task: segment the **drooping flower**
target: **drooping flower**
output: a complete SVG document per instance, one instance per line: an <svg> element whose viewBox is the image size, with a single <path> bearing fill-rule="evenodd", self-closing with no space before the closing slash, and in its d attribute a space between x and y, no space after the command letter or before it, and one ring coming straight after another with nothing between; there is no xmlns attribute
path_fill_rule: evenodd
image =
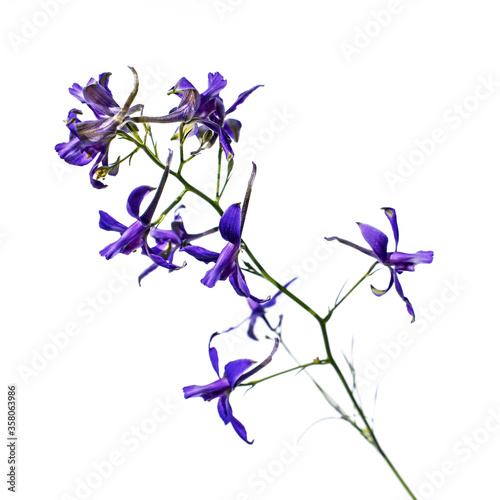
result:
<svg viewBox="0 0 500 500"><path fill-rule="evenodd" d="M116 175L119 168L108 168L108 154L110 144L119 130L128 132L130 127L135 127L130 121L129 115L142 110L142 105L131 106L137 94L139 86L138 76L134 68L130 67L134 77L134 87L123 107L118 106L107 84L111 73L101 73L98 82L92 77L84 88L75 83L69 90L71 94L93 111L96 120L81 121L78 116L82 114L80 110L72 109L68 115L67 126L70 131L70 140L66 143L57 144L55 148L60 157L68 163L80 166L85 165L95 160L90 172L90 180L93 187L100 189L107 186L98 179L103 177L107 174Z"/></svg>
<svg viewBox="0 0 500 500"><path fill-rule="evenodd" d="M258 339L254 332L254 329L257 319L261 318L272 332L276 332L278 327L280 326L282 317L280 315L280 320L277 326L273 328L266 317L266 313L268 309L276 305L277 298L281 295L282 291L278 291L271 299L263 303L256 302L251 298L246 298L251 311L250 316L246 318L239 324L224 331L223 333L229 332L237 328L247 321L249 322L248 326L247 335L254 340L258 340ZM289 286L289 285L298 278L294 278L285 284L285 288Z"/></svg>
<svg viewBox="0 0 500 500"><path fill-rule="evenodd" d="M218 412L225 425L230 423L240 438L249 444L253 444L253 441L248 441L246 429L240 421L235 418L229 401L230 394L241 384L250 377L270 363L274 354L278 350L279 341L276 337L271 354L263 361L252 369L247 371L256 362L249 359L241 359L229 362L225 366L222 378L219 372L219 366L218 353L215 347L211 347L213 338L220 334L216 333L211 336L209 343L209 356L213 367L219 379L205 386L191 385L183 388L185 398L198 397L202 397L204 401L209 401L218 398Z"/></svg>
<svg viewBox="0 0 500 500"><path fill-rule="evenodd" d="M173 260L175 252L192 241L217 231L217 227L208 230L201 233L191 234L186 232L180 211L185 206L181 205L176 211L174 217L170 230L165 230L154 228L150 230L149 235L156 241L156 245L148 249L148 256L153 260L153 264L146 269L139 277L139 285L143 278L160 266L171 270L179 268L173 264ZM213 256L218 255L212 252Z"/></svg>
<svg viewBox="0 0 500 500"><path fill-rule="evenodd" d="M208 89L200 94L196 88L185 78L181 78L173 88L169 90L169 94L177 94L181 99L180 104L167 115L160 117L134 117L133 121L139 123L175 123L179 122L192 125L188 132L195 135L199 138L201 146L194 154L213 145L218 138L228 160L235 156L231 146L231 140L238 141L242 122L229 118L225 116L235 111L239 105L243 103L252 92L262 85L257 85L239 95L235 102L226 110L222 99L219 95L220 91L226 87L227 82L219 72L208 74Z"/></svg>
<svg viewBox="0 0 500 500"><path fill-rule="evenodd" d="M415 314L412 306L409 300L405 297L397 275L405 271L414 271L417 264L426 263L431 263L433 260L433 251L420 251L410 254L397 251L399 239L399 232L395 208L383 207L385 213L390 222L394 236L395 242L395 252L387 252L388 241L388 237L378 229L366 224L358 223L360 229L363 237L370 246L371 250L364 248L346 240L336 237L324 238L329 241L336 240L343 244L350 246L376 259L382 264L389 268L390 272L390 281L388 287L384 290L380 290L371 285L371 289L376 296L382 296L390 290L393 284L398 294L406 304L407 310L412 317L412 323L415 319Z"/></svg>
<svg viewBox="0 0 500 500"><path fill-rule="evenodd" d="M128 227L117 221L104 211L100 211L100 219L99 226L103 229L109 231L115 231L120 233L119 239L115 242L108 245L100 251L100 255L104 256L108 260L114 257L120 253L127 255L140 248L144 254L149 254L150 250L147 244L146 238L151 229L151 221L160 198L168 176L173 151L169 150L168 160L157 190L153 199L147 209L140 215L140 205L147 194L156 188L148 186L141 186L134 189L128 197L127 208L128 214L136 220ZM178 269L178 266L171 264L165 263L164 267L171 269Z"/></svg>
<svg viewBox="0 0 500 500"><path fill-rule="evenodd" d="M219 254L207 250L196 246L187 246L181 250L206 263L215 262L214 267L208 271L201 281L203 284L210 288L214 287L217 282L228 279L231 284L238 295L246 297L258 302L264 302L268 299L261 300L251 294L242 271L239 265L238 258L241 246L241 235L245 219L252 186L256 173L256 167L253 163L253 169L243 204L243 209L238 202L232 205L225 211L220 220L219 227L220 234L224 240L228 242Z"/></svg>

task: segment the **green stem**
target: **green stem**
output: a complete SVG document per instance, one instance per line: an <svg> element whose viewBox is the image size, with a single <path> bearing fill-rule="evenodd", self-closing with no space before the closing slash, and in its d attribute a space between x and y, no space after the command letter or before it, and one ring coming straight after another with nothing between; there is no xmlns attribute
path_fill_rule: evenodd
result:
<svg viewBox="0 0 500 500"><path fill-rule="evenodd" d="M180 153L180 162L178 171L179 175L180 175L185 162L184 161L184 146L183 135L184 125L182 122L179 128L179 139L180 149L179 147Z"/></svg>
<svg viewBox="0 0 500 500"><path fill-rule="evenodd" d="M273 278L263 267L250 250L242 240L241 245L263 277L315 318L319 323L327 356L326 360L300 365L296 367L247 384L240 384L253 386L261 382L298 369L305 369L315 364L330 364L338 376L357 412L365 425L365 429L361 428L354 420L341 411L343 417L357 429L363 437L375 447L391 469L412 499L417 500L381 447L376 438L372 427L369 423L361 407L332 354L326 326L334 311L371 273L378 262L374 263L369 270L333 308L327 315L323 318L304 302ZM174 176L185 188L179 199L187 192L191 192L209 204L220 215L224 214L218 202L220 182L220 160L219 164L219 173L217 186L216 199L214 200L190 184L181 174L182 166L193 157L184 161L183 146L181 141L181 157L180 166L177 172L171 171L170 175ZM160 160L138 137L119 132L120 136L132 142L146 153L155 164L164 170L165 166ZM324 390L313 380L319 390L325 395ZM166 210L171 210L178 199Z"/></svg>
<svg viewBox="0 0 500 500"><path fill-rule="evenodd" d="M373 270L379 262L377 261L376 261L363 276L349 291L340 301L336 302L334 306L328 313L325 317L324 319L325 323L329 321L333 313L348 296L367 278L370 276Z"/></svg>
<svg viewBox="0 0 500 500"><path fill-rule="evenodd" d="M398 472L381 447L375 436L372 426L369 423L362 409L339 367L332 355L326 327L326 320L322 318L319 322L322 333L328 361L334 369L351 400L356 410L366 427L364 433L362 429L360 432L363 437L374 446L387 463L402 485L413 499L417 500Z"/></svg>
<svg viewBox="0 0 500 500"><path fill-rule="evenodd" d="M254 386L262 382L273 378L293 371L299 369L304 369L311 366L325 364L329 361L325 360L319 360L319 359L312 362L302 365L297 366L283 371L269 376L258 380L240 384L240 386Z"/></svg>
<svg viewBox="0 0 500 500"><path fill-rule="evenodd" d="M178 197L161 213L159 217L152 225L153 226L158 226L164 219L169 212L181 201L184 196L188 191L187 189L184 189Z"/></svg>
<svg viewBox="0 0 500 500"><path fill-rule="evenodd" d="M322 319L313 309L282 285L273 278L267 272L255 257L252 253L247 245L242 241L242 246L252 261L261 273L264 278L271 283L284 294L290 298L320 322Z"/></svg>
<svg viewBox="0 0 500 500"><path fill-rule="evenodd" d="M216 198L215 198L217 202L219 201L222 193L219 193L220 187L221 168L222 162L222 155L223 149L221 145L219 145L218 160L217 184L216 189Z"/></svg>
<svg viewBox="0 0 500 500"><path fill-rule="evenodd" d="M181 182L187 191L191 192L196 195L202 199L214 208L219 215L223 215L223 211L220 207L218 203L193 186L178 172L170 171L170 175L176 178L180 182ZM158 166L164 170L165 166L161 161L145 144L129 135L123 134L121 136L132 142L146 153L149 158ZM190 158L183 163L186 163Z"/></svg>
<svg viewBox="0 0 500 500"><path fill-rule="evenodd" d="M320 385L307 369L304 369L305 372L322 395L329 405L333 407L342 418L347 421L352 425L360 432L362 431L355 422L342 408ZM292 359L299 365L301 364L291 351L283 340L281 333L278 333L280 343L285 349Z"/></svg>

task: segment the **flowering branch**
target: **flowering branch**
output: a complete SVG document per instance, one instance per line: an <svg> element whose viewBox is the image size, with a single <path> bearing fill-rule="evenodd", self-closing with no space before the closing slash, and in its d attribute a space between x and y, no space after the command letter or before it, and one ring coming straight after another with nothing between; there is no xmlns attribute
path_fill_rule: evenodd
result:
<svg viewBox="0 0 500 500"><path fill-rule="evenodd" d="M139 281L161 266L171 272L181 270L187 264L178 265L173 262L179 252L211 266L200 282L211 289L220 281L228 280L237 295L246 299L252 313L239 326L248 321L247 335L251 341L259 341L255 326L259 320L271 331L274 343L267 357L259 363L246 358L229 361L222 372L219 368L219 354L214 344L220 335L225 335L236 327L212 334L208 343L209 358L218 379L206 385L192 385L183 387L185 398L201 397L206 401L216 399L219 414L225 425L230 424L241 439L250 444L245 427L234 415L229 400L230 394L239 387L254 387L260 383L291 372L305 372L326 400L343 419L351 424L380 454L412 499L416 498L383 450L363 409L356 386L354 364L345 357L353 378L351 387L332 353L327 325L336 309L368 278L373 275L378 265L386 267L391 275L388 286L384 291L371 286L373 294L380 298L394 286L414 322L415 316L413 307L403 292L399 278L400 273L414 271L417 264L432 263L433 251L421 251L411 254L398 251L399 231L395 209L388 207L382 208L391 225L395 243L394 252L387 251L388 237L378 229L363 223L358 223L362 235L370 249L336 236L326 237L327 241L335 241L375 259L366 273L340 298L342 290L324 317L288 288L296 278L283 285L270 274L252 252L242 236L257 168L254 163L243 200L222 208L221 199L230 180L234 163L233 141L238 142L242 125L238 120L228 117L261 85L257 85L240 94L227 110L219 94L228 82L218 73L209 73L207 90L201 93L185 78L181 78L168 92L180 99L179 104L168 113L158 117L143 116L143 104L133 105L139 89L138 74L131 68L134 78L134 88L122 108L114 99L108 85L110 73L103 73L98 80L91 79L84 87L74 83L69 92L94 113L95 120L80 121L80 110L71 110L68 116L69 142L56 145L57 153L68 163L81 166L94 160L90 173L91 186L100 189L107 187L102 181L106 175L117 176L120 165L142 151L162 172L158 187L139 186L130 193L126 206L129 214L135 221L128 227L101 210L99 224L102 229L119 233L119 239L100 251L108 260L120 253L127 255L139 249L150 261L150 265L139 277ZM282 293L313 318L318 326L326 355L304 364L299 362L282 339L282 314L276 327L266 316ZM183 166L218 142L218 149L215 193L207 194L183 177ZM188 192L201 199L220 217L218 226L195 234L188 233L181 216L182 205L178 205ZM348 396L353 412L346 412L324 389L308 371L311 366L330 365ZM173 153L170 149L166 164L161 161L150 123L178 125L171 140L179 140L179 164L176 170L171 168ZM297 365L286 370L254 380L247 381L271 362L281 344ZM252 274L261 278L278 290L275 294L264 299L252 295L244 274ZM182 190L154 220L154 215L162 199L165 186L170 176L182 184ZM128 155L109 164L108 159L111 143L115 137L130 142L134 148ZM218 231L224 246L218 253L193 243ZM192 139L198 139L198 147L186 157L183 146ZM154 189L156 194L140 216L142 201ZM174 215L169 230L159 227L174 208ZM225 178L222 183L223 154L227 163ZM144 138L140 137L137 123L144 127ZM240 265L240 256L242 252L249 258Z"/></svg>

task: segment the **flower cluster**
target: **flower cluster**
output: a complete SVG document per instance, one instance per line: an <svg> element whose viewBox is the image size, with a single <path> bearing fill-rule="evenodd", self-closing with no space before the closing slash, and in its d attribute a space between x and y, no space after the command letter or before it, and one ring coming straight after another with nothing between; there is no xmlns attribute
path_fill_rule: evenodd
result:
<svg viewBox="0 0 500 500"><path fill-rule="evenodd" d="M209 358L218 379L206 385L191 385L183 388L185 398L202 397L205 401L218 400L217 406L220 417L226 425L230 423L239 437L250 445L245 427L234 416L229 400L230 394L242 385L254 384L261 381L245 382L270 363L278 348L281 338L282 314L274 328L275 320L266 318L269 310L275 306L280 295L285 294L321 322L323 339L329 358L293 368L281 373L318 364L331 364L340 373L332 357L325 325L331 314L323 318L290 291L289 287L296 277L283 286L269 276L243 241L242 236L257 167L253 164L243 201L221 204L220 200L231 177L235 153L232 143L239 140L242 123L231 116L261 84L241 93L233 104L226 109L220 94L228 83L219 72L208 74L208 88L201 94L189 80L182 78L167 92L180 99L177 106L167 113L156 117L143 115L144 105L134 103L139 89L139 78L134 68L130 68L134 78L133 89L122 107L117 103L109 87L110 72L101 74L98 80L92 79L83 87L75 83L68 92L91 110L95 118L84 121L80 120L81 110L70 109L66 125L70 132L69 141L57 144L55 148L60 157L70 164L81 166L94 162L90 169L90 181L93 188L101 189L107 187L102 181L107 174L116 176L121 159L109 163L111 142L118 137L132 144L135 149L126 157L131 159L139 149L163 170L157 186L141 185L132 190L127 198L126 209L132 221L125 225L104 211L100 211L99 228L119 235L99 252L106 260L140 251L149 264L139 276L138 282L160 267L170 272L180 270L188 264L180 257L192 258L211 266L200 280L207 288L214 288L219 281L228 281L237 295L246 299L251 313L239 325L211 335L209 342ZM374 258L391 272L387 289L381 290L371 286L375 295L382 296L394 286L414 321L415 315L411 303L404 295L398 276L405 271L414 271L416 264L433 262L433 252L425 251L410 254L398 252L399 232L395 209L383 208L392 226L395 242L395 252L387 252L388 236L368 224L358 224L370 250L335 236L325 239L338 241ZM247 335L253 341L272 338L273 346L269 355L260 364L247 358L233 360L226 364L222 376L219 370L219 353L212 343L219 336L227 333L248 321ZM184 165L218 142L219 146L216 193L204 193L184 177L182 170ZM218 213L218 224L201 232L189 233L181 216L184 206L180 202L187 193L198 196ZM172 167L173 153L170 149L165 164L161 160L153 137L151 124L177 124L171 140L178 141L180 162L177 170ZM259 298L251 292L244 273L250 273L266 280L279 290L271 297ZM163 202L166 184L172 178L181 184L181 192L162 212L156 213ZM271 337L256 335L257 320L267 325ZM184 145L188 140L196 143L189 159L184 157ZM219 241L218 252L207 248L206 238L211 235L213 241ZM159 226L173 212L168 229ZM153 192L154 196L146 206L145 199ZM342 413L343 418L352 423L350 417ZM357 414L363 416L361 408L356 407ZM340 406L332 404L339 413ZM221 178L226 180L221 188ZM243 259L245 254L251 263ZM143 126L145 135L140 136Z"/></svg>
<svg viewBox="0 0 500 500"><path fill-rule="evenodd" d="M70 138L68 142L58 144L55 148L61 158L73 165L83 166L95 160L90 172L90 180L93 187L100 189L106 187L99 179L107 173L114 175L118 174L118 169L108 169L108 157L110 144L120 129L126 132L136 128L130 121L129 115L142 110L143 106L139 105L131 106L138 92L139 86L138 76L134 68L130 68L134 76L134 87L123 107L118 106L108 86L110 73L101 74L98 82L92 77L84 88L75 83L69 90L70 94L77 98L82 104L86 104L94 114L96 119L88 121L81 121L78 116L83 113L77 109L71 109L68 115L67 126L70 131Z"/></svg>

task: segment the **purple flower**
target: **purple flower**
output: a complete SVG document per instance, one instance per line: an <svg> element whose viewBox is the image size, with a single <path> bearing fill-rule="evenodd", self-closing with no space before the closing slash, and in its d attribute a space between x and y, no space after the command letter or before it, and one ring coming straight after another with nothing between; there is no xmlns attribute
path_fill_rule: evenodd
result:
<svg viewBox="0 0 500 500"><path fill-rule="evenodd" d="M232 391L236 388L243 382L267 365L269 364L278 348L279 341L276 337L271 354L262 362L250 370L246 371L256 362L249 359L241 359L229 362L225 365L223 377L220 377L218 355L217 350L211 346L212 339L220 334L216 333L211 336L209 343L209 354L212 365L219 379L210 384L204 386L192 385L183 388L185 398L198 397L202 397L206 402L218 398L218 412L225 425L230 423L240 438L249 444L254 443L249 441L248 442L246 430L242 423L235 418L229 401L229 397Z"/></svg>
<svg viewBox="0 0 500 500"><path fill-rule="evenodd" d="M160 117L138 117L131 119L135 122L162 123L174 123L181 122L187 124L192 124L190 134L195 135L199 138L201 146L194 154L213 145L218 138L228 160L232 158L234 154L230 144L232 140L238 141L241 125L240 121L230 118L226 120L226 116L236 110L239 105L243 103L252 92L262 85L257 85L239 95L235 102L226 110L222 100L219 96L220 91L226 87L227 81L217 72L208 74L208 89L200 94L196 88L185 78L181 78L173 88L169 90L169 94L177 94L181 99L180 104L167 115Z"/></svg>
<svg viewBox="0 0 500 500"><path fill-rule="evenodd" d="M153 264L144 271L139 277L139 285L143 278L160 266L165 267L171 271L179 268L173 264L174 253L179 249L187 245L192 241L217 231L217 227L198 234L189 234L185 229L183 221L179 212L184 206L182 205L176 210L173 222L171 224L171 230L163 230L155 228L150 230L149 235L155 239L156 245L147 249L148 256L153 260Z"/></svg>
<svg viewBox="0 0 500 500"><path fill-rule="evenodd" d="M255 302L252 298L246 298L251 311L251 315L237 325L226 330L223 333L229 332L237 328L247 321L249 321L247 335L254 340L258 340L254 332L255 324L258 318L262 319L271 331L276 332L277 328L280 326L282 318L281 316L278 324L274 329L266 318L266 311L275 305L278 297L282 292L278 291L271 299L264 303ZM283 286L287 287L298 278L294 278Z"/></svg>
<svg viewBox="0 0 500 500"><path fill-rule="evenodd" d="M107 186L98 179L103 177L108 173L116 176L118 168L108 167L108 157L109 145L119 130L128 131L127 125L130 121L127 115L142 110L142 105L131 106L137 94L139 86L138 77L135 69L131 67L134 77L134 88L123 107L119 106L114 99L108 85L109 78L112 73L104 73L99 76L99 83L92 77L84 88L75 83L69 90L71 94L93 111L96 119L89 121L81 121L78 116L82 111L75 109L69 111L67 125L70 131L70 142L57 144L55 148L61 158L71 164L81 166L95 160L90 172L90 180L93 187L100 189ZM136 127L132 123L128 126ZM93 178L96 173L98 178Z"/></svg>
<svg viewBox="0 0 500 500"><path fill-rule="evenodd" d="M409 300L405 297L397 275L405 271L414 271L417 264L426 263L431 263L433 260L433 251L419 251L413 254L398 252L397 249L399 238L399 231L397 221L396 212L393 208L385 207L383 209L390 222L394 234L395 244L395 252L387 252L388 237L378 229L366 224L358 223L360 229L363 237L370 246L371 250L359 246L346 240L336 237L324 238L329 241L336 240L343 244L350 246L370 256L375 258L381 263L389 268L391 273L389 285L384 291L371 286L373 293L378 296L382 296L390 290L393 284L398 294L406 304L408 312L412 317L412 323L415 319L415 314L412 306Z"/></svg>
<svg viewBox="0 0 500 500"><path fill-rule="evenodd" d="M242 271L239 265L238 258L241 246L241 234L243 227L249 200L251 189L256 173L256 167L253 163L253 171L248 185L246 194L242 209L239 202L232 205L225 211L220 220L219 227L220 234L224 240L228 242L219 254L207 250L200 247L192 246L187 246L183 250L204 263L215 262L215 266L209 270L201 281L203 284L210 288L214 287L217 282L228 279L231 284L238 295L250 298L257 302L264 302L268 299L261 300L251 294Z"/></svg>
<svg viewBox="0 0 500 500"><path fill-rule="evenodd" d="M100 255L104 256L108 260L114 257L120 253L127 255L140 248L144 253L149 255L150 251L146 241L146 238L151 229L151 223L153 215L160 198L168 176L173 151L169 150L169 156L158 188L152 201L142 215L139 216L140 206L145 196L156 188L148 186L141 186L133 190L128 198L127 205L128 214L136 220L128 227L117 221L104 211L100 211L100 219L99 226L103 229L109 231L115 231L120 233L119 239L115 242L108 245L100 251ZM179 269L172 264L165 263L164 266L170 269Z"/></svg>

